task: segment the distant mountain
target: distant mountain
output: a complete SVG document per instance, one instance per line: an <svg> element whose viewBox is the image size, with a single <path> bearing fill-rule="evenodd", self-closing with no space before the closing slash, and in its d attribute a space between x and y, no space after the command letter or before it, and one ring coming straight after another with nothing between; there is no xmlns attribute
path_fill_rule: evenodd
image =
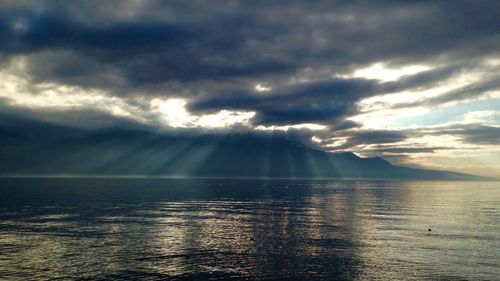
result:
<svg viewBox="0 0 500 281"><path fill-rule="evenodd" d="M132 130L128 131L122 130L88 133L72 133L67 136L40 137L36 135L28 135L12 130L2 130L0 141L0 174L86 174L109 175L158 175L214 177L272 177L295 178L359 178L382 179L450 179L465 180L482 179L475 176L450 172L418 169L396 166L379 157L371 158L361 158L352 153L330 153L310 148L296 141L290 140L283 136L243 134L211 135L164 135L143 131Z"/></svg>

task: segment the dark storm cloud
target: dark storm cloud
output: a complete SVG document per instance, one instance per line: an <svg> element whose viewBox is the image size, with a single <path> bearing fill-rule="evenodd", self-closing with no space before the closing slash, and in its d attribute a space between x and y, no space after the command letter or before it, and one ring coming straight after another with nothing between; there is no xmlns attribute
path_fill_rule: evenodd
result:
<svg viewBox="0 0 500 281"><path fill-rule="evenodd" d="M270 93L257 93L250 91L236 91L225 94L202 96L194 100L189 106L190 110L197 111L213 111L222 109L237 110L250 110L258 113L254 119L255 124L292 124L312 122L335 126L338 121L357 112L356 102L362 99L379 94L396 92L416 88L426 88L461 71L465 67L462 65L452 65L427 71L393 82L379 82L375 80L350 78L334 78L329 80L309 82L275 89Z"/></svg>
<svg viewBox="0 0 500 281"><path fill-rule="evenodd" d="M328 105L306 106L298 106L284 109L272 108L267 108L259 110L256 116L252 120L253 124L258 125L285 125L307 123L317 123L331 125L335 124L337 122L342 121L343 117L348 116L354 112L353 106L346 106L335 104Z"/></svg>
<svg viewBox="0 0 500 281"><path fill-rule="evenodd" d="M412 89L425 89L472 67L476 62L498 54L500 22L500 2L488 1L300 1L143 1L5 1L0 8L0 59L5 65L15 56L25 56L28 75L31 84L54 82L59 84L101 89L110 95L127 98L131 95L187 98L190 110L196 113L215 112L223 109L256 111L252 125L290 125L304 123L327 124L333 132L357 126L345 120L358 112L358 100L376 95ZM436 67L431 70L406 77L394 82L383 82L365 79L343 78L336 76L381 61L394 68L409 64L428 64ZM425 101L426 106L464 98L498 88L498 80L491 79L479 85ZM403 140L405 135L395 132L369 132L346 136L350 146L366 143L390 143ZM271 92L257 93L251 90L258 83L264 83L272 88ZM79 123L78 119L95 120L85 115L75 115L71 122ZM305 72L312 79L300 80Z"/></svg>
<svg viewBox="0 0 500 281"><path fill-rule="evenodd" d="M154 21L147 18L124 22L115 22L108 24L93 25L83 22L78 22L59 11L53 11L40 14L27 14L18 18L6 17L1 26L3 43L1 49L5 55L32 53L34 58L29 63L36 81L54 81L85 86L105 86L111 89L122 85L104 84L91 74L104 71L118 75L121 81L126 81L129 87L173 81L216 80L237 77L251 77L264 74L285 72L293 67L291 63L263 56L254 58L251 52L243 56L246 52L244 45L245 36L252 36L243 29L256 27L257 23L235 18L213 19L206 25L191 23L177 23L165 21ZM219 35L218 30L224 30L225 36ZM52 55L48 56L41 51L50 51Z"/></svg>
<svg viewBox="0 0 500 281"><path fill-rule="evenodd" d="M451 56L462 59L465 53L468 58L496 51L491 41L497 40L499 8L497 3L489 2L393 2L374 3L362 1L351 4L327 1L295 2L286 5L281 2L209 2L154 2L143 4L142 9L118 2L97 1L88 3L40 2L38 9L4 8L1 27L2 50L4 54L68 50L95 65L117 70L131 85L139 85L172 81L218 80L262 76L271 74L282 75L307 67L341 69L382 60L398 62L414 62L430 58L447 59ZM87 75L87 73L50 71L44 75L38 72L40 79L84 81L71 79L71 75ZM136 16L121 19L120 12L139 10ZM60 63L46 60L45 63Z"/></svg>
<svg viewBox="0 0 500 281"><path fill-rule="evenodd" d="M323 123L329 124L333 121L353 114L356 110L356 101L371 94L376 91L378 85L375 81L363 79L332 79L334 80L304 83L275 90L270 94L260 94L248 91L235 92L218 97L209 96L201 98L190 105L190 109L194 111L212 111L221 109L242 110L250 110L258 113L254 120L255 124L278 124Z"/></svg>
<svg viewBox="0 0 500 281"><path fill-rule="evenodd" d="M181 43L194 35L188 30L178 25L162 22L135 22L115 23L109 26L93 26L76 22L65 15L55 12L49 12L38 15L29 15L26 19L22 18L9 22L3 22L4 35L7 39L2 48L5 52L32 52L50 49L69 49L77 51L84 50L88 51L95 50L114 50L119 54L136 51L152 50L157 46L167 46Z"/></svg>
<svg viewBox="0 0 500 281"><path fill-rule="evenodd" d="M258 113L253 120L255 124L292 124L312 122L335 126L338 122L357 112L356 102L364 98L379 94L395 92L417 88L424 88L453 75L460 71L464 67L460 65L453 65L423 72L394 82L379 82L375 80L348 78L336 78L328 80L308 82L276 89L267 94L260 94L250 91L237 91L227 94L201 96L189 105L192 111L211 111L223 109L242 110L250 110Z"/></svg>

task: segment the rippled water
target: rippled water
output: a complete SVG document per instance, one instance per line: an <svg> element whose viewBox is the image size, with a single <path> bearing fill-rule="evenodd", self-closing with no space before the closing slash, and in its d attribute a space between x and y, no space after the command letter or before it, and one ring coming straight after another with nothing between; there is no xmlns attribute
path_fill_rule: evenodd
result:
<svg viewBox="0 0 500 281"><path fill-rule="evenodd" d="M35 179L1 178L0 183L0 279L13 280L75 279L92 280L126 279L167 280L383 280L455 280L459 279L500 280L500 182L325 181L239 180L201 179L181 180L165 179L39 178Z"/></svg>

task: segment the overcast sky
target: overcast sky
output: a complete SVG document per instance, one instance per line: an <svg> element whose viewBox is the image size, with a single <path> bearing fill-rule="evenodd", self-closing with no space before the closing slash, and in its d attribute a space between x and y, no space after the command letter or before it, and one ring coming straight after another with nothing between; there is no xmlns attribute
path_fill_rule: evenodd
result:
<svg viewBox="0 0 500 281"><path fill-rule="evenodd" d="M311 144L329 151L351 151L361 156L382 156L396 164L451 170L500 177L500 1L206 1L44 1L0 0L0 112L4 118L37 120L71 127L101 129L121 127L146 128L150 130L253 131L289 130L306 137Z"/></svg>

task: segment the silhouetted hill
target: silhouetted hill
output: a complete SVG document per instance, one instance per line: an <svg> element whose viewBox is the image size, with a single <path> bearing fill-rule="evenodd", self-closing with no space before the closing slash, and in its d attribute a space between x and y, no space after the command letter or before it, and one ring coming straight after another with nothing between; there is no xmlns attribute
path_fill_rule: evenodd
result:
<svg viewBox="0 0 500 281"><path fill-rule="evenodd" d="M370 158L361 158L351 153L330 153L310 148L296 141L290 140L282 135L235 134L219 135L195 135L191 134L177 135L164 135L152 133L147 131L119 130L89 133L72 133L67 137L40 137L36 135L24 135L15 131L2 130L0 141L0 174L43 174L160 175L183 176L228 177L342 178L405 179L481 179L474 176L443 171L426 170L394 166L380 157Z"/></svg>

